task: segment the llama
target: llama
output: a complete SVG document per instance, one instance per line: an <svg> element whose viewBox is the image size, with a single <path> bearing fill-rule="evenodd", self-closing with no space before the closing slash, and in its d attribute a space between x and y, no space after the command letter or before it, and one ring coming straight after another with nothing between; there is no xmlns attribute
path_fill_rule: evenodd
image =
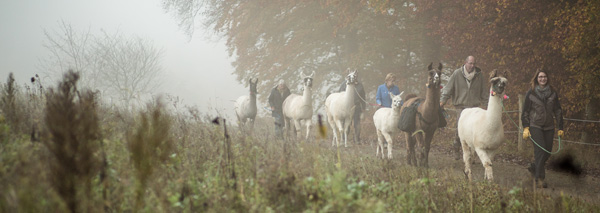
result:
<svg viewBox="0 0 600 213"><path fill-rule="evenodd" d="M504 92L507 82L507 78L498 76L496 70L493 70L490 76L491 87L487 110L479 108L471 108L463 110L458 121L458 132L463 152L463 160L465 164L465 172L470 182L472 179L472 174L471 169L472 161L472 157L476 151L485 169L485 180L493 181L492 161L495 155L496 151L505 140L502 119L502 103L504 96Z"/></svg>
<svg viewBox="0 0 600 213"><path fill-rule="evenodd" d="M440 91L442 63L439 63L438 69L432 69L432 62L428 67L428 76L426 94L424 99L416 97L407 99L402 108L409 107L413 105L416 101L420 103L417 108L417 112L415 116L416 132L405 132L405 135L407 147L407 164L417 166L428 167L428 156L432 139L434 134L438 127L439 123L439 101L441 93ZM415 155L415 144L418 144L418 159Z"/></svg>
<svg viewBox="0 0 600 213"><path fill-rule="evenodd" d="M332 129L333 133L332 147L336 144L339 148L339 141L338 135L343 136L344 142L344 147L347 147L347 135L349 128L353 118L355 108L354 101L356 90L355 92L355 87L358 82L357 75L357 71L355 70L346 76L346 91L331 94L327 97L325 105L328 121Z"/></svg>
<svg viewBox="0 0 600 213"><path fill-rule="evenodd" d="M398 95L394 95L391 93L389 93L392 99L392 108L381 108L377 110L374 114L373 119L374 124L376 128L378 140L378 144L376 148L376 158L379 154L380 150L381 150L382 159L386 157L383 151L384 146L383 145L384 140L388 142L388 159L392 159L392 146L393 142L392 135L400 129L397 128L401 113L400 110L402 106L402 100L401 95L405 92L402 92Z"/></svg>
<svg viewBox="0 0 600 213"><path fill-rule="evenodd" d="M258 79L255 79L253 83L251 78L248 80L250 93L249 96L241 96L235 101L234 108L240 127L243 129L249 124L249 130L251 131L253 130L254 122L257 112L256 96L257 94L257 85Z"/></svg>
<svg viewBox="0 0 600 213"><path fill-rule="evenodd" d="M315 72L313 71L311 75L307 76L301 73L301 77L303 80L303 93L301 96L296 94L291 94L284 100L283 105L283 112L285 123L285 128L286 132L293 129L294 136L297 137L300 133L301 123L304 123L306 126L306 135L305 139L308 140L312 123L313 108L312 105L312 83ZM294 122L294 126L291 125L292 120Z"/></svg>

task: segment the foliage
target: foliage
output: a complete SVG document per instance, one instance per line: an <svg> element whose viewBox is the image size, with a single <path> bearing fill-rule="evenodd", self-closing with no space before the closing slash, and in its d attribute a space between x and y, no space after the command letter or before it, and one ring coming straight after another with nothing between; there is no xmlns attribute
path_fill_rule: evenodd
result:
<svg viewBox="0 0 600 213"><path fill-rule="evenodd" d="M0 146L0 187L0 212L39 211L63 212L71 209L55 185L57 167L49 167L48 163L67 168L65 163L59 164L53 150L57 144L71 144L63 147L78 147L77 151L65 152L65 156L77 157L72 163L77 171L60 170L65 184L74 179L77 193L74 198L79 211L128 212L132 211L155 212L228 212L232 211L267 212L373 212L438 211L442 212L489 211L578 211L593 212L599 210L598 203L588 202L572 195L549 197L544 193L518 188L507 189L494 183L477 182L468 184L461 173L455 174L445 171L410 167L402 164L400 160L383 161L373 157L373 152L357 147L342 150L338 152L321 139L307 142L277 140L272 131L271 120L258 118L255 136L242 135L237 129L230 130L228 146L223 125L211 125L212 115L198 116L193 109L177 111L167 109L169 104L151 103L148 109L135 116L127 110L104 107L100 104L89 105L84 91L80 91L81 96L74 95L77 89L72 87L76 75L69 75L58 90L50 89L47 101L49 109L37 115L52 118L52 128L46 127L58 137L45 136L42 143L31 141L27 134L7 133L11 135ZM96 129L101 137L94 141L94 135L92 129ZM17 91L16 96L33 97ZM69 139L59 140L65 134L71 135ZM141 181L148 183L140 192ZM231 169L236 172L235 179L230 176ZM233 154L227 157L227 146ZM91 128L96 120L99 128ZM84 152L90 157L87 161L83 156ZM0 126L12 124L0 122Z"/></svg>
<svg viewBox="0 0 600 213"><path fill-rule="evenodd" d="M141 207L146 188L151 180L156 166L164 163L172 153L172 146L173 140L170 135L171 119L165 111L163 102L159 98L154 105L148 105L148 112L140 112L140 123L136 130L128 135L128 147L135 170L138 188L136 194L136 210Z"/></svg>
<svg viewBox="0 0 600 213"><path fill-rule="evenodd" d="M65 75L56 89L52 88L48 91L44 123L48 133L43 139L43 143L47 147L50 154L51 181L53 187L66 203L71 212L87 211L82 205L80 197L90 197L90 192L92 179L99 171L101 161L96 153L99 149L100 125L96 110L97 106L95 94L89 91L80 92L77 88L77 82L79 78L79 74L69 70Z"/></svg>
<svg viewBox="0 0 600 213"><path fill-rule="evenodd" d="M118 32L113 34L103 31L98 35L89 30L85 31L77 30L67 23L61 21L59 30L55 31L44 30L45 36L44 45L51 55L40 62L40 67L47 72L48 77L60 76L64 70L72 69L80 73L80 85L94 90L102 91L104 97L114 102L120 103L124 106L140 105L144 100L149 100L149 94L160 86L162 70L160 63L162 52L153 46L151 41L135 36L125 36Z"/></svg>
<svg viewBox="0 0 600 213"><path fill-rule="evenodd" d="M401 89L410 93L422 93L424 78L419 74L425 64L441 60L451 69L461 67L467 55L475 55L479 67L485 72L495 69L508 70L510 81L508 95L524 94L529 88L533 73L540 68L549 72L551 85L559 91L565 117L570 117L594 120L600 117L600 75L598 61L600 53L599 1L557 1L547 2L531 0L480 0L476 1L456 0L442 2L430 0L404 1L372 1L356 0L349 2L334 0L310 1L231 1L201 0L163 0L164 8L178 17L183 28L192 34L196 22L227 41L230 55L234 58L235 75L241 83L250 76L257 76L264 80L262 90L267 92L277 79L285 79L294 88L300 80L297 76L301 72L317 71L316 86L315 100L324 100L327 94L333 92L341 81L341 71L348 67L357 68L367 92L367 101L372 100L376 86L381 84L383 76L389 72L396 73L399 79L398 83ZM575 133L597 127L583 124L567 124L567 132ZM508 108L517 108L517 101L507 103ZM258 99L266 102L264 96ZM322 102L315 102L318 108Z"/></svg>
<svg viewBox="0 0 600 213"><path fill-rule="evenodd" d="M411 22L411 8L403 1L390 3L397 7L393 10L382 9L375 4L365 1L355 0L348 2L330 0L318 1L209 1L173 0L164 2L166 9L178 15L185 29L190 29L196 15L202 15L204 27L213 29L216 34L224 37L230 54L234 59L235 74L241 83L249 77L257 77L263 80L260 90L267 91L280 79L284 79L293 88L300 84L299 72L309 73L316 70L315 91L328 91L315 94L315 100L325 100L324 93L336 91L342 79L343 72L348 67L358 68L360 77L369 92L382 82L386 74L391 72L407 77L401 84L413 84L409 77L420 79L422 76L414 73L420 73L426 66L413 56L425 48L420 45L422 36L421 28ZM317 102L316 107L322 106L322 102ZM258 97L264 101L267 97Z"/></svg>

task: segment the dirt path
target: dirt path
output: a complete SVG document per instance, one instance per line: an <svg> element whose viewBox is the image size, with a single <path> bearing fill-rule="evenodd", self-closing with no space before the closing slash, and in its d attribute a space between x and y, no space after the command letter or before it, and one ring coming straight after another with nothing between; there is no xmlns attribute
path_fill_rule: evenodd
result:
<svg viewBox="0 0 600 213"><path fill-rule="evenodd" d="M546 181L550 187L541 190L548 193L553 196L560 196L561 192L565 194L578 197L584 199L589 202L600 202L600 178L589 175L578 177L565 173L548 170L546 172ZM520 187L526 190L533 190L532 177L522 163L500 157L496 159L493 163L494 182L499 184L508 188ZM458 175L463 177L464 164L462 160L455 160L443 147L434 145L429 156L429 162L430 168L442 170L450 169ZM484 168L475 155L475 163L472 167L474 181L484 181ZM404 146L404 141L400 141L401 146L395 146L394 150L395 154L395 160L399 160L404 161L406 154ZM370 149L375 151L374 145L360 145L351 147L357 149Z"/></svg>

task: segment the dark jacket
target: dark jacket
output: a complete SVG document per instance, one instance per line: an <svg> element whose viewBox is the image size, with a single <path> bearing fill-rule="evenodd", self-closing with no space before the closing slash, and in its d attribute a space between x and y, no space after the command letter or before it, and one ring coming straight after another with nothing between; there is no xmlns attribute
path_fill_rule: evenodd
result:
<svg viewBox="0 0 600 213"><path fill-rule="evenodd" d="M544 130L550 130L554 129L555 125L554 120L556 120L557 129L562 130L563 128L563 124L562 109L560 105L558 95L556 91L551 87L551 95L545 100L532 90L527 91L522 111L522 115L521 119L522 121L523 127L533 127L540 128Z"/></svg>
<svg viewBox="0 0 600 213"><path fill-rule="evenodd" d="M366 104L363 100L365 99L365 92L362 83L358 82L357 86L356 84L355 87L356 91L350 91L354 94L354 98L355 112L362 112L363 109L366 109ZM339 92L347 91L346 90L346 80L344 80L341 85L338 91ZM358 95L357 93L358 91Z"/></svg>
<svg viewBox="0 0 600 213"><path fill-rule="evenodd" d="M487 104L489 97L489 87L481 69L477 67L474 67L476 73L473 75L475 75L471 81L471 87L468 86L466 77L464 75L464 65L462 67L454 71L446 85L444 87L441 95L440 102L445 103L448 99L452 98L452 105L460 107L476 107L488 105Z"/></svg>
<svg viewBox="0 0 600 213"><path fill-rule="evenodd" d="M278 114L277 116L283 115L282 111L282 107L283 101L290 95L290 91L286 86L283 90L283 94L280 94L280 93L276 86L272 89L268 99L270 106L274 108L273 112L272 110L272 115L276 117L276 113Z"/></svg>

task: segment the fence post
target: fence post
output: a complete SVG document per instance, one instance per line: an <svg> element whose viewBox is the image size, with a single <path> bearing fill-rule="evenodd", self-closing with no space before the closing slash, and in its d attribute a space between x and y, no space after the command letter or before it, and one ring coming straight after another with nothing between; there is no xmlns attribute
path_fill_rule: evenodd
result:
<svg viewBox="0 0 600 213"><path fill-rule="evenodd" d="M518 150L519 152L523 152L524 150L524 144L522 134L520 130L524 129L523 128L522 121L521 123L522 110L524 102L524 96L521 94L519 94L518 97L518 119L519 129L517 132L518 146Z"/></svg>

